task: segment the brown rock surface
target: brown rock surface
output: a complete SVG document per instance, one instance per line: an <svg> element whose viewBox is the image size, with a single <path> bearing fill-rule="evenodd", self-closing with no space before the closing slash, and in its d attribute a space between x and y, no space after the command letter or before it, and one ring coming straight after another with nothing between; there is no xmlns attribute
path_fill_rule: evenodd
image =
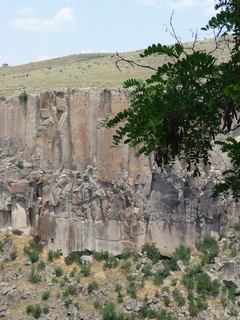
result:
<svg viewBox="0 0 240 320"><path fill-rule="evenodd" d="M213 155L216 159L213 166L203 170L201 177L195 177L184 170L179 162L172 172L169 168L162 174L151 160L145 157L135 158L135 150L123 144L116 148L111 148L113 131L105 128L105 124L111 116L129 105L129 91L116 89L99 91L82 90L69 92L55 92L28 96L27 103L12 97L0 103L0 228L10 228L32 234L39 239L47 242L48 248L54 250L61 249L64 255L71 251L94 250L107 250L115 254L120 253L124 247L139 249L146 241L155 242L162 254L169 255L180 243L194 248L197 240L204 235L213 231L219 233L237 220L237 206L231 200L213 203L210 197L213 183L226 161L215 151Z"/></svg>

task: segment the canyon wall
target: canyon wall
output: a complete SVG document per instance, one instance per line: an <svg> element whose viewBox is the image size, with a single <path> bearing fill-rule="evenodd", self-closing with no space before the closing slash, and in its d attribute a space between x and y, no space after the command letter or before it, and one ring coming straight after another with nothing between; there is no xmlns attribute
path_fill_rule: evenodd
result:
<svg viewBox="0 0 240 320"><path fill-rule="evenodd" d="M0 228L5 229L9 228L16 234L33 235L37 240L44 241L49 249L55 250L60 249L64 255L73 251L94 250L98 251L107 250L117 255L125 248L140 249L145 242L155 242L162 255L169 255L181 243L194 249L198 240L206 234L219 234L238 219L238 206L230 199L214 202L210 199L213 183L218 179L218 175L228 162L216 149L213 153L213 166L203 169L200 177L195 177L184 169L181 163L177 163L173 170L168 169L162 172L155 165L151 158L135 156L136 151L123 144L116 148L111 148L114 130L106 129L105 125L109 118L130 105L130 91L117 89L98 91L84 89L77 91L44 93L40 95L29 95L26 103L15 96L0 102Z"/></svg>

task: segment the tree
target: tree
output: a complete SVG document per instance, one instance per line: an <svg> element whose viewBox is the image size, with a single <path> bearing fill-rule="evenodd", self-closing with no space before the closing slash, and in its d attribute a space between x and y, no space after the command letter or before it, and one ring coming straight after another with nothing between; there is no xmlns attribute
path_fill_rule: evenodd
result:
<svg viewBox="0 0 240 320"><path fill-rule="evenodd" d="M184 159L188 170L193 170L196 175L200 175L199 165L200 161L205 165L211 164L210 152L213 148L214 143L219 144L222 152L228 152L233 168L223 172L223 182L216 185L212 198L216 198L222 193L226 193L230 190L235 200L239 198L240 184L240 143L230 137L231 132L240 126L240 118L238 113L240 109L240 69L239 65L240 57L239 49L240 39L240 9L239 0L219 0L214 9L221 9L220 13L210 19L204 30L213 30L215 34L216 50L223 41L229 44L230 58L228 62L220 62L213 56L213 52L208 53L202 50L195 50L195 42L190 53L187 51L179 39L175 36L176 42L172 47L159 44L150 46L139 56L143 58L153 54L169 56L170 61L155 69L151 68L155 73L146 80L130 79L124 82L124 88L133 88L133 96L129 108L119 113L106 124L108 128L118 126L116 133L113 137L113 145L118 145L123 138L125 143L132 147L139 146L137 155L154 153L156 164L162 168L168 165L173 165L176 159ZM226 141L218 141L219 134L226 136ZM226 36L231 33L231 37Z"/></svg>

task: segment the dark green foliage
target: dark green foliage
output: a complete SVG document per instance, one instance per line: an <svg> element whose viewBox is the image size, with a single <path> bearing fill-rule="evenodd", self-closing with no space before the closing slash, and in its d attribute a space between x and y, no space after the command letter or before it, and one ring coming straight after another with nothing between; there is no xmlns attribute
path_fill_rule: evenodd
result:
<svg viewBox="0 0 240 320"><path fill-rule="evenodd" d="M48 260L52 262L54 258L55 259L58 259L60 257L61 253L61 251L59 250L55 251L49 250L48 253Z"/></svg>
<svg viewBox="0 0 240 320"><path fill-rule="evenodd" d="M64 301L64 305L68 310L69 305L73 304L73 299L69 298Z"/></svg>
<svg viewBox="0 0 240 320"><path fill-rule="evenodd" d="M50 291L44 291L42 294L42 300L46 300L49 299L50 295Z"/></svg>
<svg viewBox="0 0 240 320"><path fill-rule="evenodd" d="M139 254L135 251L128 249L124 249L120 255L118 255L118 258L121 259L125 260L129 258L133 258L135 261L138 257L139 259Z"/></svg>
<svg viewBox="0 0 240 320"><path fill-rule="evenodd" d="M37 270L41 271L39 270L44 270L46 266L45 262L42 260L38 263L37 268Z"/></svg>
<svg viewBox="0 0 240 320"><path fill-rule="evenodd" d="M102 319L105 320L117 320L117 314L115 310L115 306L114 303L110 302L109 303L108 302L104 308L103 308L101 312L102 316Z"/></svg>
<svg viewBox="0 0 240 320"><path fill-rule="evenodd" d="M118 259L114 257L110 256L112 257L110 257L106 260L105 261L103 265L103 268L104 270L109 269L115 268L118 264Z"/></svg>
<svg viewBox="0 0 240 320"><path fill-rule="evenodd" d="M37 273L33 267L30 274L30 275L28 279L29 282L33 284L37 284L37 283L41 282L42 278L41 280L41 276L38 272Z"/></svg>
<svg viewBox="0 0 240 320"><path fill-rule="evenodd" d="M135 299L137 298L137 294L136 283L133 281L131 281L127 289L127 293L131 296L131 298Z"/></svg>
<svg viewBox="0 0 240 320"><path fill-rule="evenodd" d="M151 243L147 243L145 244L144 244L141 250L141 253L145 253L146 251L147 256L153 263L157 263L160 259L160 254L155 244L154 243L150 244Z"/></svg>
<svg viewBox="0 0 240 320"><path fill-rule="evenodd" d="M235 290L234 288L228 288L228 298L233 302L235 302L236 299Z"/></svg>
<svg viewBox="0 0 240 320"><path fill-rule="evenodd" d="M172 258L174 261L182 260L185 265L189 260L191 256L190 251L190 249L185 247L183 246L185 245L178 245L180 246L176 247L174 252Z"/></svg>
<svg viewBox="0 0 240 320"><path fill-rule="evenodd" d="M91 273L91 265L89 264L87 265L82 265L80 271L80 272L84 274L85 277L89 276Z"/></svg>
<svg viewBox="0 0 240 320"><path fill-rule="evenodd" d="M177 287L176 289L174 289L172 293L175 300L176 301L177 301L179 307L181 307L185 305L186 301L184 297L183 296L183 295Z"/></svg>
<svg viewBox="0 0 240 320"><path fill-rule="evenodd" d="M34 263L38 261L39 259L39 253L38 252L34 252L33 250L33 252L29 251L28 255L32 263Z"/></svg>
<svg viewBox="0 0 240 320"><path fill-rule="evenodd" d="M26 102L28 97L28 96L26 92L27 91L23 91L20 95L19 93L19 99L22 101Z"/></svg>
<svg viewBox="0 0 240 320"><path fill-rule="evenodd" d="M221 42L226 34L232 33L235 41L234 45L230 52L230 56L228 62L223 62L214 57L214 51L208 52L197 50L193 44L192 50L186 50L179 39L175 39L177 43L171 46L167 46L159 44L150 46L139 56L143 58L153 55L163 55L168 58L168 62L156 68L148 66L153 72L152 76L145 80L130 79L124 82L124 88L134 88L130 107L120 112L106 124L108 128L118 127L113 138L113 146L118 145L122 140L131 147L139 147L136 155L154 153L156 162L162 169L169 165L173 165L176 159L185 159L186 170L192 170L195 176L200 175L199 162L207 166L210 162L210 156L214 141L219 144L222 152L227 152L233 168L223 171L223 182L217 184L213 196L214 200L221 194L228 194L229 190L237 202L240 186L240 143L230 136L232 131L236 129L239 123L240 99L239 68L240 54L239 47L240 43L239 0L218 0L214 8L222 10L211 18L203 30L208 31L217 28L213 31L221 38L215 41ZM226 142L222 141L222 134L228 137ZM216 141L220 136L221 141Z"/></svg>
<svg viewBox="0 0 240 320"><path fill-rule="evenodd" d="M202 262L203 266L205 263L210 263L213 258L218 256L219 252L219 248L218 243L216 239L208 235L206 236L205 236L203 240L199 242L199 249L202 253L203 254L202 258Z"/></svg>
<svg viewBox="0 0 240 320"><path fill-rule="evenodd" d="M96 250L93 254L94 259L98 261L107 260L109 260L107 259L111 256L110 255L108 251L96 252Z"/></svg>
<svg viewBox="0 0 240 320"><path fill-rule="evenodd" d="M94 281L88 284L88 293L90 293L95 290L98 290L99 288L99 284L95 281Z"/></svg>
<svg viewBox="0 0 240 320"><path fill-rule="evenodd" d="M11 260L15 260L17 257L17 253L18 252L14 251L10 253L10 258Z"/></svg>
<svg viewBox="0 0 240 320"><path fill-rule="evenodd" d="M66 256L64 260L66 265L70 265L74 262L79 263L77 264L82 264L82 262L80 258L81 258L82 254L81 252L74 252L70 253L67 257Z"/></svg>
<svg viewBox="0 0 240 320"><path fill-rule="evenodd" d="M61 267L57 267L56 266L55 271L57 277L61 277L63 274L63 269Z"/></svg>
<svg viewBox="0 0 240 320"><path fill-rule="evenodd" d="M240 222L238 222L233 225L233 229L237 231L240 231Z"/></svg>
<svg viewBox="0 0 240 320"><path fill-rule="evenodd" d="M96 301L93 301L93 305L95 309L99 309L101 306L100 302L98 300L94 300Z"/></svg>
<svg viewBox="0 0 240 320"><path fill-rule="evenodd" d="M126 272L130 272L129 271L131 267L131 262L129 261L125 261L127 262L123 262L121 265L121 268L125 270Z"/></svg>
<svg viewBox="0 0 240 320"><path fill-rule="evenodd" d="M72 285L69 285L66 290L62 293L63 297L67 297L71 295L71 296L76 295L77 291L76 287Z"/></svg>
<svg viewBox="0 0 240 320"><path fill-rule="evenodd" d="M31 314L35 319L38 319L41 315L42 313L42 309L40 305L38 304L34 305L36 306L30 305L29 304L26 308L26 310L27 314Z"/></svg>

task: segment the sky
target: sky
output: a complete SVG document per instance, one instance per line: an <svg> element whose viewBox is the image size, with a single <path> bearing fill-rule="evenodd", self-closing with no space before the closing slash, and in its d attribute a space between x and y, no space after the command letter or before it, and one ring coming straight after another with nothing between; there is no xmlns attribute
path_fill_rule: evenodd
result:
<svg viewBox="0 0 240 320"><path fill-rule="evenodd" d="M101 52L120 53L144 49L154 43L173 44L175 41L170 32L170 18L172 15L172 22L175 31L183 42L193 41L193 33L199 32L198 39L210 38L214 36L200 30L215 13L214 6L215 0L47 0L0 0L0 35L1 39L0 54L0 65L7 63L12 66L80 53Z"/></svg>

